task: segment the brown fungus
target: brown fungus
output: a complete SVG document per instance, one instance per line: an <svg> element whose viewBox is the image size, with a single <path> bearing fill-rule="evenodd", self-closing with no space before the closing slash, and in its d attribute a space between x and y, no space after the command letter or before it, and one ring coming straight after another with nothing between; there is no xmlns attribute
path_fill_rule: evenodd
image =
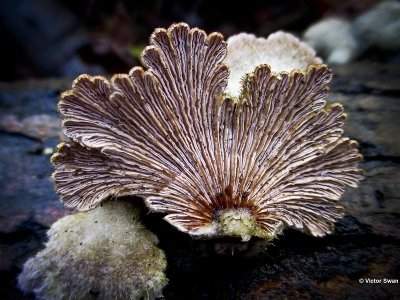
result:
<svg viewBox="0 0 400 300"><path fill-rule="evenodd" d="M62 200L66 205L83 210L92 209L108 196L137 195L145 197L148 207L153 211L167 213L165 219L180 230L195 236L207 237L220 236L240 236L244 241L253 236L271 239L288 226L304 230L315 236L322 236L332 231L334 222L344 214L338 201L346 186L356 187L363 174L358 167L361 156L357 149L357 143L342 136L345 117L342 106L338 104L327 106L325 100L332 74L330 67L321 63L312 50L289 34L278 33L277 42L259 42L266 47L278 45L279 54L269 49L277 61L284 58L285 46L292 57L290 61L306 59L298 64L290 73L282 66L276 71L267 64L268 60L261 62L249 59L256 67L242 75L240 94L236 95L228 89L229 63L236 54L227 53L227 44L220 33L207 34L202 30L180 23L165 29L157 29L151 37L151 45L145 49L141 58L145 69L136 66L127 74L117 74L109 81L102 77L83 75L76 79L71 90L63 94L58 107L64 119L63 126L69 141L61 145L52 160L56 169L53 176ZM250 40L255 38L249 35L243 35ZM298 59L295 53L304 53ZM230 47L240 52L240 47ZM302 49L296 52L292 47Z"/></svg>

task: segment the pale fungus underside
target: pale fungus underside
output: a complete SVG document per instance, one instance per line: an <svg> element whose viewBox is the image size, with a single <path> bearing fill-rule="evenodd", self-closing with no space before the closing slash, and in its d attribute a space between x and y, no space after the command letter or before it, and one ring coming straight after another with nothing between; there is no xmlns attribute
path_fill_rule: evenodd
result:
<svg viewBox="0 0 400 300"><path fill-rule="evenodd" d="M313 49L306 44L290 34L279 31L270 35L267 39L263 38L258 38L251 34L243 33L238 34L231 37L227 40L227 55L224 61L229 67L230 73L227 87L225 93L232 97L240 97L242 89L242 79L245 74L253 72L257 66L267 63L274 73L289 72L296 69L306 72L308 67L313 64L322 64L322 60L318 57Z"/></svg>
<svg viewBox="0 0 400 300"><path fill-rule="evenodd" d="M144 50L142 60L144 67L135 67L127 74L117 74L109 81L102 77L83 75L76 79L71 90L62 95L58 108L64 118L63 125L69 141L61 145L52 159L56 169L53 176L62 200L66 205L83 210L92 209L109 196L134 195L143 196L150 210L166 213L165 219L180 230L195 236L207 237L220 236L238 236L247 241L252 236L273 239L286 225L301 229L315 236L322 236L332 231L334 222L343 215L342 207L337 203L346 186L356 187L363 174L358 167L361 156L358 151L356 142L342 136L345 117L341 104L326 106L325 98L332 75L329 67L320 63L312 50L300 50L299 67L289 73L271 69L266 59L261 65L257 59L250 59L256 67L242 74L240 94L234 95L235 88L229 93L230 68L235 74L235 66L231 67L228 60L236 55L227 52L227 44L220 33L207 34L198 28L191 29L185 24L176 24L167 29L156 29L151 38L151 45ZM305 48L296 38L280 32L287 41L288 52L294 53L292 47ZM284 51L285 45L279 44L278 51ZM278 60L284 55L277 55L274 59Z"/></svg>

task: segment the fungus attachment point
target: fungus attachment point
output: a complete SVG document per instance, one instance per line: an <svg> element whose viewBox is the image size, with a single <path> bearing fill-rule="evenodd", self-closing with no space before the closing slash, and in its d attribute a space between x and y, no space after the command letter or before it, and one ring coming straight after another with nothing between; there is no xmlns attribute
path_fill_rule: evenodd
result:
<svg viewBox="0 0 400 300"><path fill-rule="evenodd" d="M356 187L363 176L358 164L361 159L356 142L342 136L345 116L341 105L326 105L325 99L332 74L331 69L320 60L312 49L289 34L277 33L266 39L258 39L251 35L243 34L230 38L227 44L220 33L207 34L202 30L180 23L165 29L156 29L141 57L144 67L135 67L127 74L117 74L109 81L104 78L84 75L75 80L72 90L63 94L58 106L63 118L64 131L69 140L59 148L52 161L55 166L53 177L62 200L66 205L83 210L92 209L109 196L136 195L144 197L151 211L166 213L166 220L181 231L194 235L208 237L226 235L240 236L245 241L254 236L272 239L287 225L321 237L332 231L334 222L343 216L343 210L337 202L347 186Z"/></svg>
<svg viewBox="0 0 400 300"><path fill-rule="evenodd" d="M243 241L248 241L253 236L260 236L262 231L258 229L258 227L255 219L249 210L245 209L226 209L220 212L219 212L216 219L217 233L222 236L234 236L241 237Z"/></svg>

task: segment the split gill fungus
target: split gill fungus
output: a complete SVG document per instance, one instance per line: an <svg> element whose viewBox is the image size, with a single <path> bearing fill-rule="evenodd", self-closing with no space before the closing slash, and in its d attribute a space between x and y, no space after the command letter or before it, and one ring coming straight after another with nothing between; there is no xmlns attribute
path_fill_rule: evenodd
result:
<svg viewBox="0 0 400 300"><path fill-rule="evenodd" d="M59 145L58 152L51 158L56 170L53 175L57 190L66 206L89 211L110 196L135 195L143 197L151 211L165 213L167 221L180 230L199 237L236 236L246 242L251 236L272 239L287 226L302 230L314 236L323 236L333 230L334 222L343 216L343 209L337 202L347 186L356 187L363 176L358 164L361 159L356 142L342 136L345 115L340 104L326 105L325 98L332 75L331 69L320 60L312 49L290 34L278 32L265 39L246 34L233 35L226 43L220 33L207 34L202 30L180 23L165 29L156 29L141 57L143 67L134 67L129 74L117 74L109 81L102 77L82 75L74 81L72 90L63 93L58 107L63 119L63 125L68 141Z"/></svg>

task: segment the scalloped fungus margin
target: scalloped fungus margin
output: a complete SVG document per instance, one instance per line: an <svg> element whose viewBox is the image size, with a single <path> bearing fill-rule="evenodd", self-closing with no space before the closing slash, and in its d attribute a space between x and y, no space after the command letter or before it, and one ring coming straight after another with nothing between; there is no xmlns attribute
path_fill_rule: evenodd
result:
<svg viewBox="0 0 400 300"><path fill-rule="evenodd" d="M228 46L220 33L207 34L201 30L179 23L165 29L157 29L151 37L151 45L144 50L142 57L144 68L136 67L127 74L114 75L110 82L103 77L82 75L74 81L72 90L63 93L58 107L63 119L64 132L70 141L59 145L58 152L51 158L56 170L53 175L57 190L65 205L83 210L92 209L109 196L134 195L143 196L150 210L166 213L165 219L179 230L199 237L238 236L247 241L252 235L272 240L286 226L295 227L316 236L322 236L332 231L334 222L344 214L338 201L346 186L356 187L363 175L357 164L361 159L356 142L342 136L345 117L342 107L337 104L326 106L325 100L332 71L325 65L312 65L304 72L298 71L273 73L268 65L259 65L253 72L243 75L241 96L233 100L225 92L230 71L224 63Z"/></svg>

